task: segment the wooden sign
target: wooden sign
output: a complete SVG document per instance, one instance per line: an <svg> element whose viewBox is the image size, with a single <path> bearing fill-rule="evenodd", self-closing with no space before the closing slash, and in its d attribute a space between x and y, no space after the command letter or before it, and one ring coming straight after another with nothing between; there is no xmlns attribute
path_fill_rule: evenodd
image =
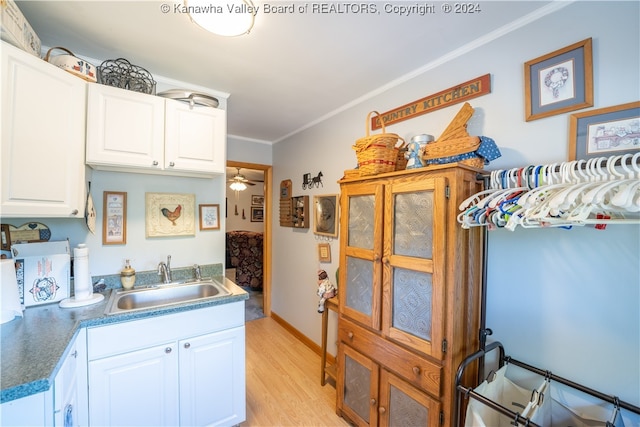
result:
<svg viewBox="0 0 640 427"><path fill-rule="evenodd" d="M385 126L413 118L440 109L478 97L491 92L490 73L482 76L410 103L381 114L371 118L371 129L380 129L380 118L384 119Z"/></svg>

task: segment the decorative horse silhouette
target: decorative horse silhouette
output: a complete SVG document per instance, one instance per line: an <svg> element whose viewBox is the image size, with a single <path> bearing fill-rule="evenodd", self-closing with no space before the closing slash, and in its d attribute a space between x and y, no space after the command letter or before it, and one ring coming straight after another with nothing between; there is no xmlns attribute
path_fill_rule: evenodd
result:
<svg viewBox="0 0 640 427"><path fill-rule="evenodd" d="M323 176L322 172L320 171L316 177L312 178L311 186L315 185L316 189L317 188L322 185L323 186L322 180L322 176Z"/></svg>

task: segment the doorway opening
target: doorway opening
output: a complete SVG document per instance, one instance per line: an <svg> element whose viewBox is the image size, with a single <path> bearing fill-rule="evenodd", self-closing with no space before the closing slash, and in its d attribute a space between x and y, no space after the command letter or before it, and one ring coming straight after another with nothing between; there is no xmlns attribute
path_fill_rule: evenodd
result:
<svg viewBox="0 0 640 427"><path fill-rule="evenodd" d="M255 233L261 233L262 246L261 250L262 266L261 277L249 266L248 271L240 272L236 270L235 274L243 274L237 277L240 286L258 286L261 279L262 295L263 299L262 306L265 316L270 316L271 310L271 267L272 195L272 166L268 165L234 161L227 161L226 180L227 201L226 210L226 232L228 237L230 231L245 230ZM234 181L243 181L246 185L245 189L236 191L229 189L230 184ZM234 268L229 264L229 254L227 254L226 269Z"/></svg>

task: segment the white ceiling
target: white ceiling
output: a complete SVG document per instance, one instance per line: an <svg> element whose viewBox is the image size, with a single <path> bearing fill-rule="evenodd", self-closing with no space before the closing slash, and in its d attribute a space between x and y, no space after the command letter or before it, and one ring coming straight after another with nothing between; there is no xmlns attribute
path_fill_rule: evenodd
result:
<svg viewBox="0 0 640 427"><path fill-rule="evenodd" d="M154 74L231 94L228 104L228 134L259 141L276 142L395 82L423 69L453 51L473 45L489 33L506 31L507 26L549 3L545 1L477 1L481 10L471 14L442 13L443 2L391 1L373 1L379 14L351 13L319 13L265 14L263 1L253 2L259 8L255 26L249 35L231 38L213 35L192 24L188 16L172 9L169 13L161 13L161 4L173 4L174 0L158 1L17 1L18 5L42 41L43 47L64 46L78 55L102 60L124 58ZM396 6L432 5L435 14L402 16L384 11L384 4ZM274 0L265 3L299 6L316 2ZM338 2L333 5L359 5L366 3Z"/></svg>

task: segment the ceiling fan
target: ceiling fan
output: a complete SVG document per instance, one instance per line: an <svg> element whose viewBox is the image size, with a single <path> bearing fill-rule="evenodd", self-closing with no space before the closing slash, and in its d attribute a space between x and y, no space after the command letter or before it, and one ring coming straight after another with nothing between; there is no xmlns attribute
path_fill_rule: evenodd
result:
<svg viewBox="0 0 640 427"><path fill-rule="evenodd" d="M241 168L237 168L237 173L231 178L226 181L231 184L231 188L236 187L241 191L246 188L246 185L250 185L252 186L259 182L263 182L265 181L247 179L244 175L239 172ZM245 184L245 188L239 189L243 186L241 184Z"/></svg>

